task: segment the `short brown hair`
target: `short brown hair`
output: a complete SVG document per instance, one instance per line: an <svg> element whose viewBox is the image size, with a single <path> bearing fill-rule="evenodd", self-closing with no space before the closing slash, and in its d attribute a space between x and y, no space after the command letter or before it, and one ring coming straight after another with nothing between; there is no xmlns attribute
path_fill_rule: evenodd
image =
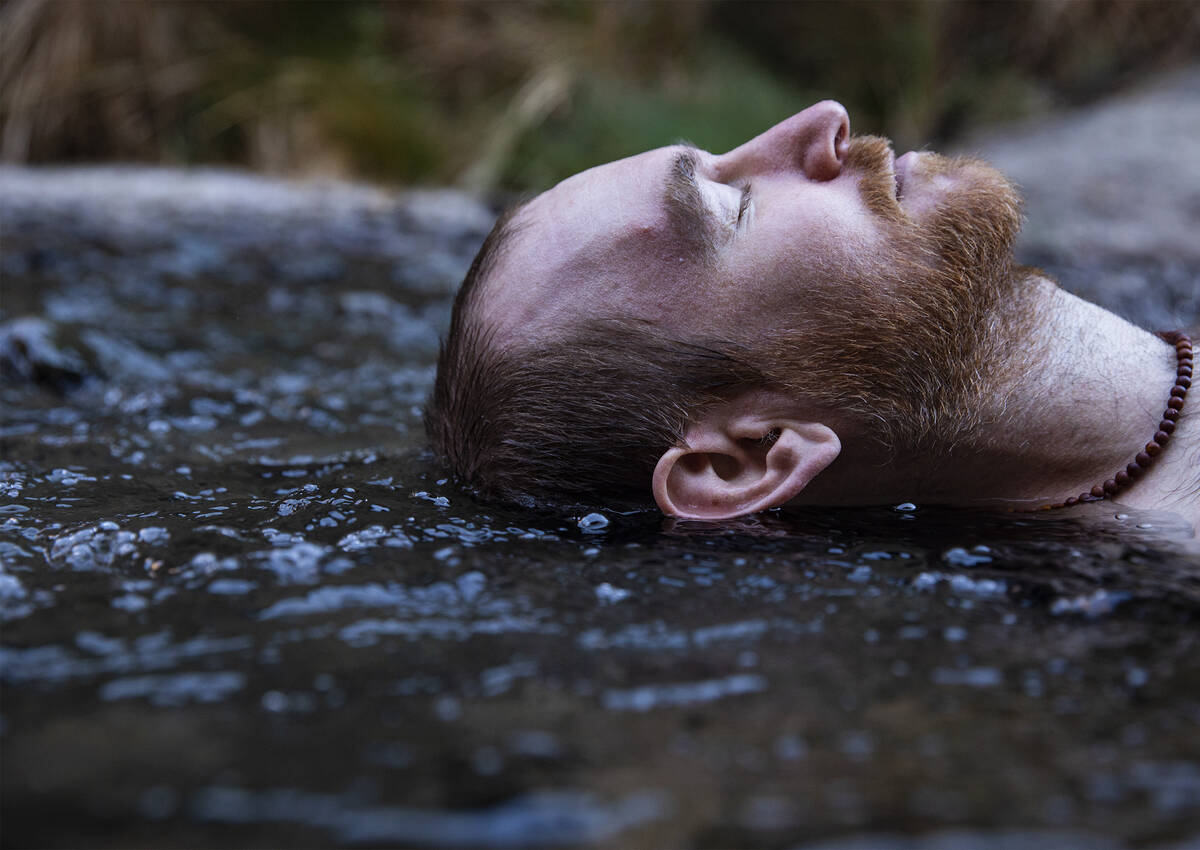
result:
<svg viewBox="0 0 1200 850"><path fill-rule="evenodd" d="M441 345L434 388L426 408L425 426L433 448L460 483L484 498L530 506L652 506L650 483L656 463L666 449L681 442L686 424L702 408L729 396L734 391L766 383L762 374L747 363L738 347L725 341L679 340L648 324L624 319L594 319L580 322L545 340L516 349L498 346L484 311L483 284L518 231L513 210L501 217L481 247L456 297L448 336Z"/></svg>

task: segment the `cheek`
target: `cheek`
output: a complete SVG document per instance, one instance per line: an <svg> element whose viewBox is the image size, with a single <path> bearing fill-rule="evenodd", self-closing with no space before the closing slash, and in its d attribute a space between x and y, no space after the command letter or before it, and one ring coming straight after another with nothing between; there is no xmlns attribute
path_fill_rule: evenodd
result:
<svg viewBox="0 0 1200 850"><path fill-rule="evenodd" d="M762 243L751 263L755 279L763 281L771 291L843 286L870 274L890 248L888 236L875 224L855 217L840 220L830 217L822 217L804 222L803 226L761 233Z"/></svg>

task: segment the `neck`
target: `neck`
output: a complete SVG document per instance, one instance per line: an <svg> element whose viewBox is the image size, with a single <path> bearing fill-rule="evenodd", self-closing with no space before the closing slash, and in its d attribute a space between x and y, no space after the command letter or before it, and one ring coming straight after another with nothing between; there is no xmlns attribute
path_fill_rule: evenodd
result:
<svg viewBox="0 0 1200 850"><path fill-rule="evenodd" d="M996 352L996 365L980 395L971 436L939 451L887 460L884 485L896 501L1022 510L1060 503L1106 481L1129 463L1153 436L1176 378L1177 359L1174 346L1101 308L1066 293L1045 278L1031 277L1025 284L1020 315L1036 318L1015 333L1002 334L1009 343ZM1168 444L1146 473L1110 499L1114 505L1175 512L1200 528L1200 412L1193 392ZM862 493L863 464L849 463L844 472L857 465L858 493ZM873 466L865 452L858 460Z"/></svg>

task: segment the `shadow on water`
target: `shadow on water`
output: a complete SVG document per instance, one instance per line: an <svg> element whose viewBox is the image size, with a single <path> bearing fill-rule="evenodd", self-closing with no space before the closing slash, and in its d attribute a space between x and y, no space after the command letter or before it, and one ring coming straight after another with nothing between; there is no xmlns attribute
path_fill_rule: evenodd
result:
<svg viewBox="0 0 1200 850"><path fill-rule="evenodd" d="M479 506L445 482L423 452L418 418L450 289L488 217L460 211L457 225L414 224L405 200L320 195L330 220L304 231L307 197L280 199L269 234L260 207L197 200L181 213L130 191L143 210L129 225L114 181L54 196L55 179L8 172L4 225L0 493L3 841L9 846L414 845L445 846L1180 846L1200 835L1200 566L1163 518L1112 513L1017 516L898 507L860 511L787 511L720 525L679 524L650 514L557 516ZM201 183L163 190L197 197Z"/></svg>

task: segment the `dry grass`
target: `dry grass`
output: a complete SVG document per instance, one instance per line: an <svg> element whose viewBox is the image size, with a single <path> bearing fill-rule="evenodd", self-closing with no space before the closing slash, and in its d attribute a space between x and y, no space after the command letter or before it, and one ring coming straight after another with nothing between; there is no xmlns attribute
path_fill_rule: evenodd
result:
<svg viewBox="0 0 1200 850"><path fill-rule="evenodd" d="M849 105L860 130L888 130L904 145L946 140L972 125L1077 103L1164 67L1200 59L1200 3L1170 0L1032 0L1000 3L983 0L857 0L742 3L735 0L660 2L553 0L411 0L401 3L169 2L165 0L11 0L0 7L0 157L23 162L111 159L180 162L233 162L268 171L358 173L398 181L462 182L475 188L537 186L580 167L662 141L667 131L718 144L781 117L808 97L836 95Z"/></svg>

